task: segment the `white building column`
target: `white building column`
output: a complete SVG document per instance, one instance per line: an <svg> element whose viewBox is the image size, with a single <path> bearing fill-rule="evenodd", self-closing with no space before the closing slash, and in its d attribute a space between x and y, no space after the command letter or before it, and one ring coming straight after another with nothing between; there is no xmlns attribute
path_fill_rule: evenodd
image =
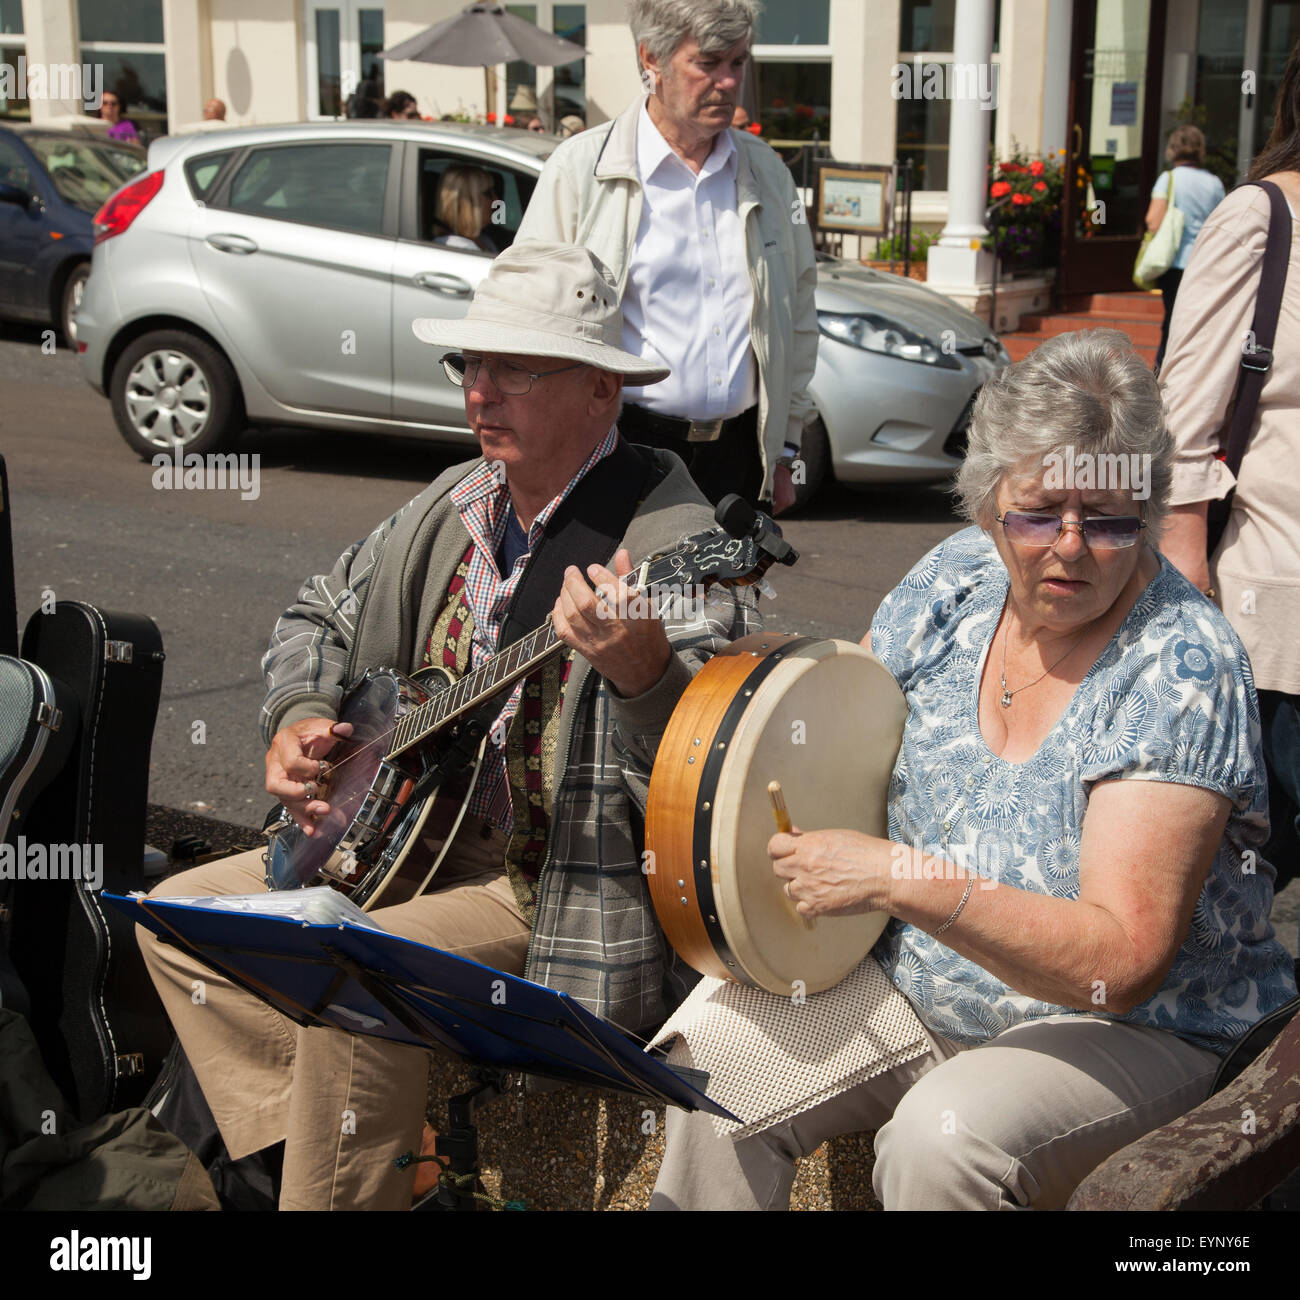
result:
<svg viewBox="0 0 1300 1300"><path fill-rule="evenodd" d="M42 65L46 68L80 63L76 0L26 0L23 6L23 20L26 39L27 66ZM68 114L79 115L85 113L81 100L58 100L46 98L32 98L30 102L31 120L35 124Z"/></svg>
<svg viewBox="0 0 1300 1300"><path fill-rule="evenodd" d="M202 120L204 103L211 97L213 84L209 14L207 0L163 0L164 33L166 42L164 55L168 110L168 129L174 131L181 127L196 124Z"/></svg>
<svg viewBox="0 0 1300 1300"><path fill-rule="evenodd" d="M1044 153L1051 153L1068 148L1068 109L1070 74L1070 51L1074 0L1048 0L1049 15L1044 75L1041 146Z"/></svg>
<svg viewBox="0 0 1300 1300"><path fill-rule="evenodd" d="M991 281L993 256L979 247L988 233L983 219L987 201L987 162L989 155L991 112L975 91L981 87L996 89L992 61L994 0L956 0L949 148L948 220L938 244L931 247L928 254L928 284L968 306Z"/></svg>

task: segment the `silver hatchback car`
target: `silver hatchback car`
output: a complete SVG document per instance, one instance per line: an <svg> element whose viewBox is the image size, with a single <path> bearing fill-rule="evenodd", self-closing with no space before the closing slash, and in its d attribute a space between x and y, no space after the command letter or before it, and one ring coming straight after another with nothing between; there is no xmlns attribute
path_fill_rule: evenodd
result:
<svg viewBox="0 0 1300 1300"><path fill-rule="evenodd" d="M416 316L461 316L493 253L444 243L435 220L438 189L447 167L471 166L488 173L497 202L487 235L503 248L513 236L555 137L472 125L363 120L247 129L157 140L149 149L148 171L111 197L97 216L92 272L77 314L77 347L88 382L110 399L117 427L128 444L146 459L177 446L200 454L227 449L247 425L292 425L366 432L410 433L472 446L461 395L409 328ZM986 324L922 285L828 258L821 266L817 302L822 339L811 391L818 417L805 433L806 501L827 472L848 483L939 480L956 469L972 400L981 384L1009 360Z"/></svg>

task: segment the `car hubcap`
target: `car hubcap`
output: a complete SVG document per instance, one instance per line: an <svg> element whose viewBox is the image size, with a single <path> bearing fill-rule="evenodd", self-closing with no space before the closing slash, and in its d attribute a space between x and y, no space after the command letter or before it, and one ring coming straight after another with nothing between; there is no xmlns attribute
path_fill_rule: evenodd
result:
<svg viewBox="0 0 1300 1300"><path fill-rule="evenodd" d="M126 381L125 403L133 428L143 440L160 448L169 449L178 444L184 446L198 438L205 429L211 414L211 393L207 378L193 359L176 350L162 349L148 353L133 367Z"/></svg>

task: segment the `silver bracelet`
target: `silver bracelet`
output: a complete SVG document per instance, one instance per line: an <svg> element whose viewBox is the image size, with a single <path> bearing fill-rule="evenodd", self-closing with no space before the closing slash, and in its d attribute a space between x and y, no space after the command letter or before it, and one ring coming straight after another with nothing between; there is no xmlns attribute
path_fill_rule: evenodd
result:
<svg viewBox="0 0 1300 1300"><path fill-rule="evenodd" d="M933 934L936 938L953 925L966 905L972 891L975 877L973 873L968 876L967 884L961 900L952 914Z"/></svg>

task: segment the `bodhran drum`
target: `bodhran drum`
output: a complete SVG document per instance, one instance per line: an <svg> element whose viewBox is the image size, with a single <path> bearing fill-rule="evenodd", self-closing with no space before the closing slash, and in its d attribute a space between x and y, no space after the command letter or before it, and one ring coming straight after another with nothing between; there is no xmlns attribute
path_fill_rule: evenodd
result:
<svg viewBox="0 0 1300 1300"><path fill-rule="evenodd" d="M766 846L776 827L768 786L774 779L781 784L791 820L800 830L842 828L887 838L887 791L902 735L907 706L890 672L866 650L848 641L760 634L740 639L708 662L683 694L659 748L651 780L646 819L646 871L652 899L665 934L679 955L697 971L786 995L823 991L844 979L864 958L890 918L882 912L840 917L802 918L773 870Z"/></svg>

